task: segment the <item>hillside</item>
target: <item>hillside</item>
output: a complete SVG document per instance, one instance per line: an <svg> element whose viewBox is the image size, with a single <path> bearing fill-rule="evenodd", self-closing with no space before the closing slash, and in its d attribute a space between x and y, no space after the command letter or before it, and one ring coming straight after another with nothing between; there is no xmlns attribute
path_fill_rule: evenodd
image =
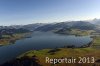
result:
<svg viewBox="0 0 100 66"><path fill-rule="evenodd" d="M38 23L23 25L18 25L4 26L0 26L0 29L15 29L13 28L17 29L21 29L20 28L26 29L32 31L50 31L60 29L69 29L67 28L75 29L88 30L93 30L97 28L96 25L86 21L70 21L68 22L67 20L66 22L52 23Z"/></svg>
<svg viewBox="0 0 100 66"><path fill-rule="evenodd" d="M88 30L94 30L96 28L95 25L88 22L80 21L74 21L70 22L64 22L53 24L47 24L42 26L35 29L35 31L49 31L59 29L67 29L68 28L75 29Z"/></svg>

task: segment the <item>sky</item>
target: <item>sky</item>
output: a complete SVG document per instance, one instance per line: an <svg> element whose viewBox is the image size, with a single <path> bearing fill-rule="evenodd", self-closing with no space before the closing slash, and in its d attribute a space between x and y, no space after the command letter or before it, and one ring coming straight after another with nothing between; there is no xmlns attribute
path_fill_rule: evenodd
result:
<svg viewBox="0 0 100 66"><path fill-rule="evenodd" d="M40 23L45 23L58 22L67 21L82 20L87 20L96 18L100 18L100 0L0 0L0 25L21 25L25 24Z"/></svg>

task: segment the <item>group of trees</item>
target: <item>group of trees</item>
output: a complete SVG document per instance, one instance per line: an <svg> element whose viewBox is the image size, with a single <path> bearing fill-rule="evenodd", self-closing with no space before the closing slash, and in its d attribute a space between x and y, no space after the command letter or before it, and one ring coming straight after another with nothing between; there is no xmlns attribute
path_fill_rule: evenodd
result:
<svg viewBox="0 0 100 66"><path fill-rule="evenodd" d="M19 58L21 59L16 59L9 62L7 62L1 65L0 66L42 66L38 63L39 61L36 56L32 56L32 58L28 57L29 56L25 56L23 57Z"/></svg>

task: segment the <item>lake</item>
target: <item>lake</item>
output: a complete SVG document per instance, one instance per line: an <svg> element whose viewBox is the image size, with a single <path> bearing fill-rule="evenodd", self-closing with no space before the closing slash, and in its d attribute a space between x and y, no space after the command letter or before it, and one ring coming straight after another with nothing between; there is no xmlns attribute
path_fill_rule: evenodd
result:
<svg viewBox="0 0 100 66"><path fill-rule="evenodd" d="M16 41L15 44L13 44L5 46L1 46L0 49L0 64L4 63L5 62L15 58L19 55L25 52L31 50L35 50L33 49L38 50L48 48L54 48L59 47L57 48L66 46L70 45L81 46L87 44L93 40L93 39L89 37L91 36L81 36L67 35L56 34L51 32L34 32L33 34L32 32L31 38L26 38L19 40Z"/></svg>

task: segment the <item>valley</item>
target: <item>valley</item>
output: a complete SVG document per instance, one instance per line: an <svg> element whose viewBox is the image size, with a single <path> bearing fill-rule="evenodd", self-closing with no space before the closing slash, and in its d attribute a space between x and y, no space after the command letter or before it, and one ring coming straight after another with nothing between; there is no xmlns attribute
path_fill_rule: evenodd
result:
<svg viewBox="0 0 100 66"><path fill-rule="evenodd" d="M99 25L92 24L88 22L80 21L75 21L73 22L64 22L48 24L44 24L38 23L37 24L21 25L22 26L18 27L20 25L14 26L10 26L6 27L2 26L0 29L0 45L2 45L0 48L0 52L2 52L2 55L1 53L0 58L4 60L1 60L0 59L1 64L0 66L4 66L9 65L13 66L14 65L21 66L29 64L27 65L30 66L34 65L39 66L64 66L68 65L75 66L86 66L91 65L91 66L95 65L95 66L99 63L100 57L100 34ZM68 58L73 57L77 59L78 57L93 57L95 58L94 63L80 63L82 64L75 63L74 65L72 64L61 63L63 64L56 63L58 64L45 63L45 57L56 58ZM7 54L9 55L7 56L4 54L8 52L10 51L12 52ZM10 55L13 54L13 56ZM76 60L78 61L80 59ZM1 57L4 56L3 58ZM15 59L12 59L13 58Z"/></svg>

